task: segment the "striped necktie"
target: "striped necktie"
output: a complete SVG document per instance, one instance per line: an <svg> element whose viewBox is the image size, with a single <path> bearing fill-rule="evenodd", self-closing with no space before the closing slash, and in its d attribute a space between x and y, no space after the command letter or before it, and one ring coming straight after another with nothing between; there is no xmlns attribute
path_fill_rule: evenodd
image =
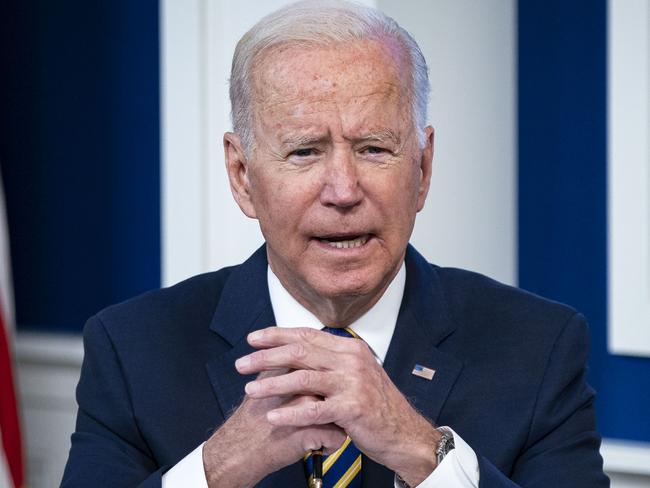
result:
<svg viewBox="0 0 650 488"><path fill-rule="evenodd" d="M327 456L323 456L323 488L361 488L361 470L362 456L359 450L348 437L342 446L335 452ZM341 329L326 327L322 330L339 336L360 338L350 329ZM313 470L313 462L311 453L308 453L305 458L305 468L308 479L308 486L311 486L311 481Z"/></svg>

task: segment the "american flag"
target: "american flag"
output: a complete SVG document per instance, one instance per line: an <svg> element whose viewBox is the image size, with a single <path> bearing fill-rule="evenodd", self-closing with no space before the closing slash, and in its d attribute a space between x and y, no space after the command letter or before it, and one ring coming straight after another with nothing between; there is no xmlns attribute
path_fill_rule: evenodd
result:
<svg viewBox="0 0 650 488"><path fill-rule="evenodd" d="M4 203L4 193L0 179L0 442L0 488L19 488L23 486L24 476L22 445L14 379L14 373L11 347L14 329L13 302L9 248L9 244Z"/></svg>
<svg viewBox="0 0 650 488"><path fill-rule="evenodd" d="M420 364L416 364L413 369L412 372L413 375L429 380L431 380L435 374L435 370L429 368L421 365Z"/></svg>

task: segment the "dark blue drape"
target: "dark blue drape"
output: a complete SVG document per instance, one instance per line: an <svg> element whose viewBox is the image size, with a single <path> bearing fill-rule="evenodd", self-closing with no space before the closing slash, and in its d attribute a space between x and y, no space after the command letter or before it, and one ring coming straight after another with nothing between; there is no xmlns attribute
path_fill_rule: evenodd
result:
<svg viewBox="0 0 650 488"><path fill-rule="evenodd" d="M601 432L607 437L650 441L650 359L613 356L607 353L607 237L606 82L607 12L605 0L523 0L518 3L519 200L519 283L522 287L574 306L586 315L591 325L592 345L589 379L598 392L597 407Z"/></svg>
<svg viewBox="0 0 650 488"><path fill-rule="evenodd" d="M46 328L50 330L79 331L87 317L104 306L160 285L159 42L157 1L112 0L105 2L90 1L6 0L0 3L0 160L6 194L10 231L18 328Z"/></svg>

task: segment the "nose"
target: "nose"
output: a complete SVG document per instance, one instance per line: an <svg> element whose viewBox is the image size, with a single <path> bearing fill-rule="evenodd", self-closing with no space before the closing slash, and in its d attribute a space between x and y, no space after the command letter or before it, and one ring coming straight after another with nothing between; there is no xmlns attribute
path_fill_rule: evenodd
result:
<svg viewBox="0 0 650 488"><path fill-rule="evenodd" d="M356 206L363 200L363 192L360 184L357 164L351 150L340 148L334 152L331 158L327 161L324 178L324 183L321 191L320 200L321 204L327 206L348 209Z"/></svg>

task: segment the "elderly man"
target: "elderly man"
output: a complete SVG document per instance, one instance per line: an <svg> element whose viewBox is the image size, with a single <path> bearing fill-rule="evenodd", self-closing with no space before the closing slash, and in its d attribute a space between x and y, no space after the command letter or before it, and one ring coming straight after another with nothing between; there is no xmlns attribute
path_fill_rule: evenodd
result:
<svg viewBox="0 0 650 488"><path fill-rule="evenodd" d="M598 450L599 438L594 429L593 393L584 381L586 330L583 319L572 310L468 272L430 266L408 243L416 215L425 203L431 176L434 130L425 124L428 93L427 65L414 39L391 19L374 10L341 2L309 3L291 5L263 19L239 41L233 62L231 94L234 131L223 136L231 191L244 214L259 221L266 244L242 265L207 274L107 309L89 321L85 330L86 356L78 389L79 415L63 486L112 486L304 487L321 481L316 449L324 449L322 481L326 487L445 486L607 487Z"/></svg>

